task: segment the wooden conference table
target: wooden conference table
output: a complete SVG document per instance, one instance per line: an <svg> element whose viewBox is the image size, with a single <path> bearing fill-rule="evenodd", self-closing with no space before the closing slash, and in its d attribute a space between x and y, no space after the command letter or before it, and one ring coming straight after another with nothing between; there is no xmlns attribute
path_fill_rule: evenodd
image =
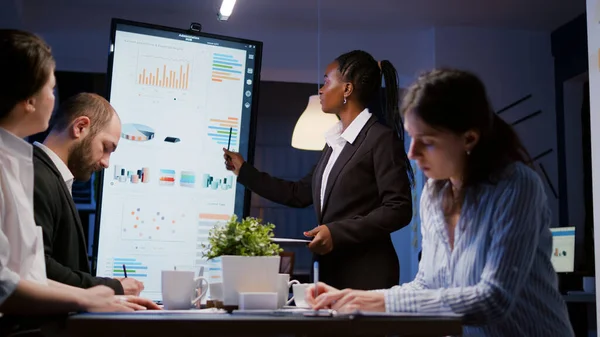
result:
<svg viewBox="0 0 600 337"><path fill-rule="evenodd" d="M348 315L328 317L308 317L303 315L253 314L245 313L241 314L195 313L161 311L156 313L93 314L89 313L70 316L61 330L60 336L130 336L134 337L169 336L175 337L184 336L279 336L283 335L300 336L369 336L380 335L433 337L434 336L462 336L461 316L445 316L401 314L389 315Z"/></svg>

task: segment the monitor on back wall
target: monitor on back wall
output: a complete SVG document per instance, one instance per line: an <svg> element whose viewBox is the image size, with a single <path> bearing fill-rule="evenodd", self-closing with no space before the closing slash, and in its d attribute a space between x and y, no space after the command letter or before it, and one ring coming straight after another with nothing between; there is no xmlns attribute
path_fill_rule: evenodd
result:
<svg viewBox="0 0 600 337"><path fill-rule="evenodd" d="M237 184L233 173L225 169L222 149L229 147L252 162L254 118L257 107L262 42L214 35L122 20L113 19L107 78L108 85L107 96L119 115L123 125L118 148L111 156L110 166L100 174L94 269L97 276L116 277L132 277L144 282L145 288L141 295L157 301L162 299L160 285L161 271L176 268L198 268L204 264L201 245L207 242L208 232L218 222L225 222L235 213L239 218L248 214L249 198L243 186Z"/></svg>
<svg viewBox="0 0 600 337"><path fill-rule="evenodd" d="M551 228L552 236L552 250L551 261L554 268L557 273L571 273L575 271L575 227L559 227L555 228Z"/></svg>

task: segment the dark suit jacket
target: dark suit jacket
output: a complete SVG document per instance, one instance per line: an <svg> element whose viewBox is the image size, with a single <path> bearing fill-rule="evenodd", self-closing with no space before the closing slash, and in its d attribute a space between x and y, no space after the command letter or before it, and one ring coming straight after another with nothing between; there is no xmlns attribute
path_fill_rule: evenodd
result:
<svg viewBox="0 0 600 337"><path fill-rule="evenodd" d="M333 241L333 251L323 256L315 256L320 262L320 280L338 288L350 288L366 290L388 288L399 283L399 262L390 237L391 233L409 224L412 217L412 206L410 184L406 171L404 146L391 129L377 122L376 118L372 116L361 131L353 144L347 143L335 163L328 178L322 210L320 204L320 193L323 171L332 152L330 147L326 146L318 163L306 177L296 182L285 181L261 172L245 162L239 172L238 181L257 194L272 201L294 207L306 207L313 203L319 224L328 225Z"/></svg>
<svg viewBox="0 0 600 337"><path fill-rule="evenodd" d="M58 169L47 154L40 148L34 145L34 212L36 224L42 227L45 253L47 277L52 280L77 287L88 288L98 285L106 285L113 289L117 295L124 293L121 283L116 279L97 277L93 277L90 273L83 229L79 215L70 193Z"/></svg>

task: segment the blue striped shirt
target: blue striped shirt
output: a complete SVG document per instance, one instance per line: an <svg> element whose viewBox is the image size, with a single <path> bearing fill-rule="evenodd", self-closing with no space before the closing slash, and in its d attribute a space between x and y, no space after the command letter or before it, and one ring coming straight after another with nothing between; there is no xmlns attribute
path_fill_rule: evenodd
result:
<svg viewBox="0 0 600 337"><path fill-rule="evenodd" d="M422 258L414 281L384 291L386 312L448 313L462 314L465 319L464 336L513 336L546 337L553 336L568 337L574 335L568 316L566 305L557 287L557 276L551 263L552 238L549 228L550 214L543 186L537 174L523 163L508 166L498 184L483 184L467 193L455 231L454 250L449 246L448 233L441 205L441 197L437 198L432 195L431 180L425 185L421 199Z"/></svg>

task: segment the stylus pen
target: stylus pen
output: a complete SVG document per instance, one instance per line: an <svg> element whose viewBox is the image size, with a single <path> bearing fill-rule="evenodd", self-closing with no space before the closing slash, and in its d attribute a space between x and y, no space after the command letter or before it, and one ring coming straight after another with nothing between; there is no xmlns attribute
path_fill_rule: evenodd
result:
<svg viewBox="0 0 600 337"><path fill-rule="evenodd" d="M229 151L230 150L230 146L232 133L232 127L230 127L229 137L228 142L227 150Z"/></svg>
<svg viewBox="0 0 600 337"><path fill-rule="evenodd" d="M127 278L127 272L125 264L123 264L122 268L123 266L123 269L124 277Z"/></svg>
<svg viewBox="0 0 600 337"><path fill-rule="evenodd" d="M319 273L319 265L318 261L315 261L313 266L314 282L315 287L314 294L314 298L316 299L318 295L318 291Z"/></svg>

